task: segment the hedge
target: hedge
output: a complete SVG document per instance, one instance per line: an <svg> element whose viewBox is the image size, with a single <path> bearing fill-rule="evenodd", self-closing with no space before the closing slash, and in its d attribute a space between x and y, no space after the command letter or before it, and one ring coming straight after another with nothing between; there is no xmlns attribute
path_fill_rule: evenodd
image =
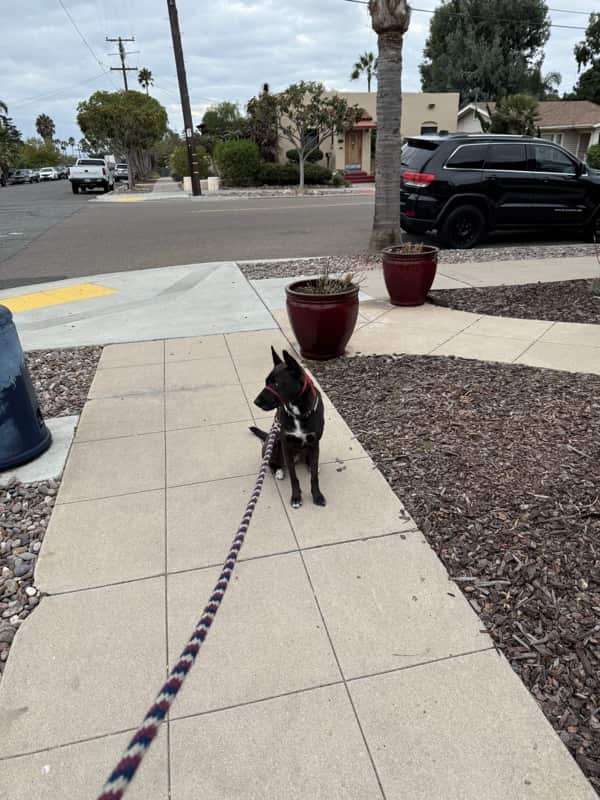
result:
<svg viewBox="0 0 600 800"><path fill-rule="evenodd" d="M258 176L257 181L260 185L299 185L299 166L291 163L285 164L277 164L264 162L261 166ZM332 176L330 169L313 164L305 164L305 184L309 185L330 183Z"/></svg>
<svg viewBox="0 0 600 800"><path fill-rule="evenodd" d="M597 144L590 147L587 153L587 164L593 169L600 169L600 144Z"/></svg>
<svg viewBox="0 0 600 800"><path fill-rule="evenodd" d="M187 145L181 144L174 149L169 161L170 173L175 180L179 181L185 176L189 176L190 172L188 164L188 160ZM206 179L209 173L210 161L205 149L198 144L195 149L198 164L199 178Z"/></svg>
<svg viewBox="0 0 600 800"><path fill-rule="evenodd" d="M259 148L255 142L248 140L223 141L216 145L214 153L221 177L226 184L234 186L246 186L255 184L261 167Z"/></svg>

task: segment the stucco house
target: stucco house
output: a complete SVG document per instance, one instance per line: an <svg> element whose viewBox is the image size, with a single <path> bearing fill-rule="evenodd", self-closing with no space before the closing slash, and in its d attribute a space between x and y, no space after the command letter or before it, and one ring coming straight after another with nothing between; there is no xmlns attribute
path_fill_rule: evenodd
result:
<svg viewBox="0 0 600 800"><path fill-rule="evenodd" d="M541 137L561 145L583 161L590 146L600 143L600 105L587 101L556 101L540 101L538 108L540 118L538 125ZM487 107L493 112L495 103L472 103L463 107L458 113L457 132L482 133L482 128L476 113L478 109L483 118L489 118Z"/></svg>
<svg viewBox="0 0 600 800"><path fill-rule="evenodd" d="M335 135L320 145L324 156L321 163L329 168L347 171L353 182L373 182L375 173L375 134L377 127L376 100L377 96L376 92L337 92L351 104L363 109L363 117L351 130L340 136ZM403 137L424 133L451 132L455 131L458 111L459 93L406 93L402 94L403 105L402 110L401 133ZM293 145L282 136L279 143L279 161L286 162L286 151L293 149Z"/></svg>

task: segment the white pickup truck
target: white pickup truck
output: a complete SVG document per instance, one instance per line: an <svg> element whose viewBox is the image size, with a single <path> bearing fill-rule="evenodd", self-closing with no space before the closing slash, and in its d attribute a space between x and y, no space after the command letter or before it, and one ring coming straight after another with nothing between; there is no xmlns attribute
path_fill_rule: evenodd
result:
<svg viewBox="0 0 600 800"><path fill-rule="evenodd" d="M71 183L73 193L77 194L81 188L82 192L93 188L102 188L105 193L113 190L115 182L114 171L115 162L113 158L108 158L82 158L78 159L75 165L70 168L69 173L69 179Z"/></svg>

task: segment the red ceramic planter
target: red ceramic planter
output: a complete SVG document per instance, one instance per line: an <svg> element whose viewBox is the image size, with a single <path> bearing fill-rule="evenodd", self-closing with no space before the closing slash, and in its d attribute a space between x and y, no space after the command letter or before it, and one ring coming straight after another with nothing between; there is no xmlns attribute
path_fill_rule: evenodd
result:
<svg viewBox="0 0 600 800"><path fill-rule="evenodd" d="M309 280L294 282L286 288L286 300L288 317L304 358L315 360L325 360L342 356L355 327L359 308L359 286L353 286L344 292L336 294L315 294L298 291L301 287L314 282Z"/></svg>
<svg viewBox="0 0 600 800"><path fill-rule="evenodd" d="M402 306L414 306L424 304L435 277L438 257L438 248L426 245L421 252L402 252L402 246L392 247L383 250L383 269L385 282L392 304Z"/></svg>

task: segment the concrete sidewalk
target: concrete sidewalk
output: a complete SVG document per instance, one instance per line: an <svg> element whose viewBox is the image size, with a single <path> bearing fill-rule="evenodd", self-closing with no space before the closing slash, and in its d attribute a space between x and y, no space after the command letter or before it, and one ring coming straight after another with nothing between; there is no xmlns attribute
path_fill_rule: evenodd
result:
<svg viewBox="0 0 600 800"><path fill-rule="evenodd" d="M268 479L232 584L201 655L127 798L142 800L281 800L451 799L593 800L595 794L521 682L494 649L479 620L390 488L327 399L326 432L322 450L322 488L329 502L325 510L311 505L306 474L301 474L306 504L296 511L289 507L289 483ZM281 333L270 331L105 347L80 423L36 569L36 584L47 595L18 631L0 688L0 796L16 800L93 799L181 650L210 593L254 482L261 449L246 427L253 422L269 427L251 401L269 368L269 345L287 346Z"/></svg>
<svg viewBox="0 0 600 800"><path fill-rule="evenodd" d="M365 272L361 290L361 303L358 323L347 350L349 354L386 354L403 353L429 355L449 355L480 360L522 364L558 370L600 374L600 325L517 319L466 312L428 304L412 308L401 308L390 305L381 270ZM285 286L291 281L290 277L252 281L253 286L269 308L285 335L296 345L285 307ZM488 285L493 276L483 263L454 270L454 275L481 281L480 285ZM586 263L564 265L567 269L576 270L578 277L593 269L592 259L580 259ZM504 282L511 283L524 276L516 273L516 265L505 261ZM443 273L435 282L435 288L456 288L456 278ZM522 269L529 277L541 269L538 263L527 262ZM550 262L546 275L557 276L557 266Z"/></svg>

